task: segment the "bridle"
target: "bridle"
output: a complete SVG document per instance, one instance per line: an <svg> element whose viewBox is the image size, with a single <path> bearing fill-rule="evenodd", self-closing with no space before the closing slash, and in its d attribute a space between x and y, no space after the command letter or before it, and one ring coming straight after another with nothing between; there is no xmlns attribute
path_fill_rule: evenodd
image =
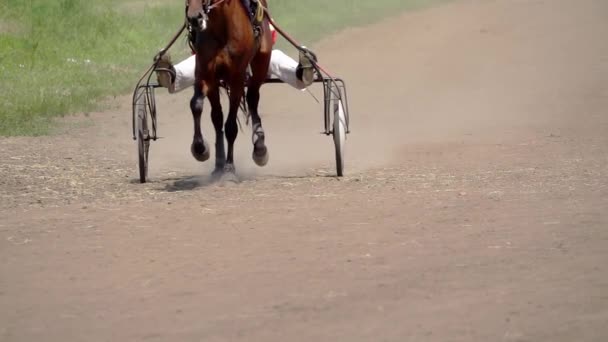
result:
<svg viewBox="0 0 608 342"><path fill-rule="evenodd" d="M202 10L195 18L188 17L189 0L186 0L185 12L186 16L186 20L188 24L190 30L195 28L200 31L204 31L207 27L207 23L209 19L208 15L213 9L218 7L227 0L202 0Z"/></svg>

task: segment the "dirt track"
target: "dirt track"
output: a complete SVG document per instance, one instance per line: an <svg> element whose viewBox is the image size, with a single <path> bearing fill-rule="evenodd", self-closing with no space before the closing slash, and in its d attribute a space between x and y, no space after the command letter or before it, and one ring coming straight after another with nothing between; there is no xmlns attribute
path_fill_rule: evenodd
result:
<svg viewBox="0 0 608 342"><path fill-rule="evenodd" d="M235 185L213 184L206 179L211 165L198 165L189 154L191 118L187 108L189 94L159 96L161 140L152 146L151 184L136 184L135 145L130 139L128 98L118 99L116 111L70 120L69 134L43 138L0 139L0 341L606 341L608 337L608 64L608 2L602 0L500 1L470 0L407 14L371 27L348 30L315 46L322 63L348 81L353 132L348 141L347 177L333 178L333 152L330 138L318 134L322 124L320 107L305 93L269 84L263 92L262 111L272 161L264 170L256 168L251 160L248 128L238 138L238 169L242 182Z"/></svg>

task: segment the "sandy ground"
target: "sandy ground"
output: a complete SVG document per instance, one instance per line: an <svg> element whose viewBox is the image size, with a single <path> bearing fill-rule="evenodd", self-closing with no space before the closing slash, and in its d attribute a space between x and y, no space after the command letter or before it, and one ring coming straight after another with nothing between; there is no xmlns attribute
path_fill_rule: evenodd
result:
<svg viewBox="0 0 608 342"><path fill-rule="evenodd" d="M189 92L177 95L159 94L160 134L164 138L152 144L150 184L137 184L135 144L130 138L130 98L116 98L114 110L66 120L66 133L46 138L0 138L0 341L606 341L608 337L608 57L608 2L602 0L496 1L469 0L402 15L373 26L347 30L314 46L322 64L348 82L353 130L347 142L346 178L334 178L332 139L322 135L321 107L308 93L270 84L263 88L262 109L271 161L261 170L250 160L249 126L238 137L237 168L241 182L233 185L209 182L210 164L197 164L189 154L192 125L188 108ZM211 133L209 120L205 120L205 133Z"/></svg>

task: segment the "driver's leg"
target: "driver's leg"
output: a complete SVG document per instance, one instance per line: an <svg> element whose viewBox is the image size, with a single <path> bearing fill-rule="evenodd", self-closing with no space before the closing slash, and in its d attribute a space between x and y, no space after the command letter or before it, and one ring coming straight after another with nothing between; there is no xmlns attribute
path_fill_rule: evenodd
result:
<svg viewBox="0 0 608 342"><path fill-rule="evenodd" d="M313 82L314 70L306 55L300 54L300 64L280 50L274 49L271 54L271 59L269 69L269 76L278 78L295 88L302 90L309 86ZM172 65L169 54L165 54L161 59L158 66L160 68L166 69L171 71L157 71L157 78L159 85L168 89L169 93L177 93L193 85L195 78L195 71L196 59L195 54L175 65Z"/></svg>

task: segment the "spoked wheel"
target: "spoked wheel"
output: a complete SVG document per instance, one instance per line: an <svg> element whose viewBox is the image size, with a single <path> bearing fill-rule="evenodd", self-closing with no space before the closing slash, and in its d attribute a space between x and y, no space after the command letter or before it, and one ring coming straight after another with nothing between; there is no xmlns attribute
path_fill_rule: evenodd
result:
<svg viewBox="0 0 608 342"><path fill-rule="evenodd" d="M147 97L145 92L145 88L139 88L143 91L137 93L134 105L135 133L136 143L137 141L138 158L139 174L141 183L145 183L147 181L148 173L148 158L150 142L150 135L148 125L148 108Z"/></svg>
<svg viewBox="0 0 608 342"><path fill-rule="evenodd" d="M342 100L337 100L334 104L333 137L335 148L335 153L337 176L342 178L344 167L344 151L346 136L346 129L347 125L346 118L343 105Z"/></svg>

